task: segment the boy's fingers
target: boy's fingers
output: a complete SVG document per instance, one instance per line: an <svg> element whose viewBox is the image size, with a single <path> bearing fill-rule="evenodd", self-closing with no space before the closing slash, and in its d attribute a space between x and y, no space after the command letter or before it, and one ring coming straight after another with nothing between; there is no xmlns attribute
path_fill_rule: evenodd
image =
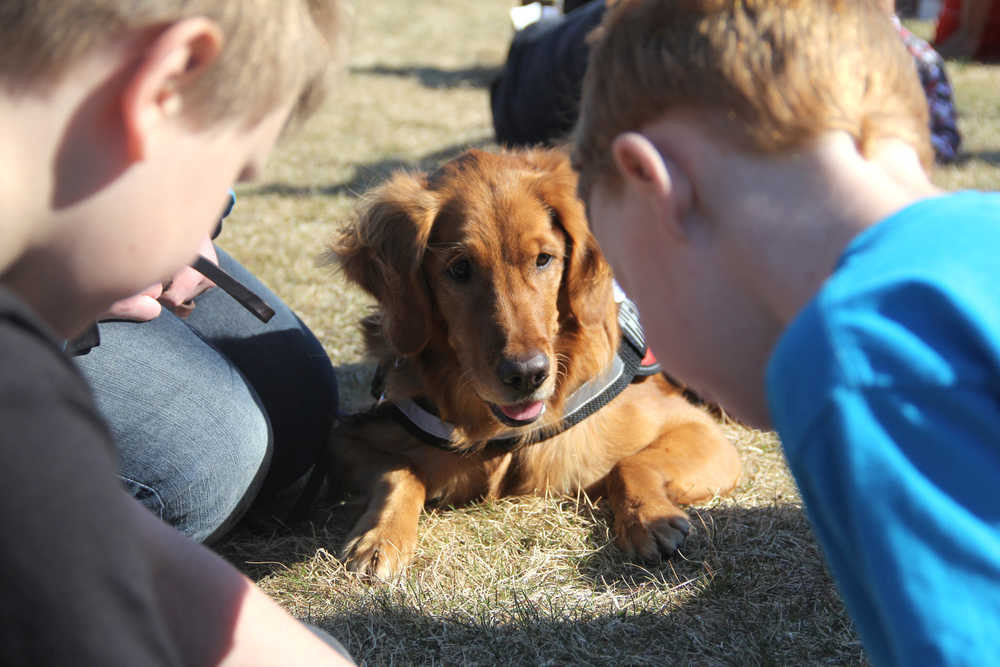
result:
<svg viewBox="0 0 1000 667"><path fill-rule="evenodd" d="M116 302L100 319L115 319L142 322L154 319L162 313L162 305L154 298L145 293Z"/></svg>
<svg viewBox="0 0 1000 667"><path fill-rule="evenodd" d="M196 304L194 300L190 300L175 307L171 308L171 312L182 319L188 317L194 309Z"/></svg>
<svg viewBox="0 0 1000 667"><path fill-rule="evenodd" d="M164 306L172 310L184 307L184 305L215 284L190 267L186 267L177 273L161 295L159 299Z"/></svg>

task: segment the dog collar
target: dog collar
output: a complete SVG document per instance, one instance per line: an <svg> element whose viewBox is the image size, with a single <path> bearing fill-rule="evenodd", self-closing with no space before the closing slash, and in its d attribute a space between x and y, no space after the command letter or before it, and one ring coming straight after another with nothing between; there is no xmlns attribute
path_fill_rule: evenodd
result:
<svg viewBox="0 0 1000 667"><path fill-rule="evenodd" d="M509 450L543 441L565 431L600 410L632 383L662 371L661 366L647 346L637 307L614 281L614 299L618 306L618 321L622 336L617 353L608 366L597 376L589 380L571 394L567 400L563 418L558 423L530 431L510 431L488 441L488 446L494 449ZM438 416L424 400L404 399L393 402L384 402L384 368L380 368L373 382L372 391L378 403L374 411L390 416L413 435L425 443L449 451L461 451L454 443L453 437L456 427Z"/></svg>

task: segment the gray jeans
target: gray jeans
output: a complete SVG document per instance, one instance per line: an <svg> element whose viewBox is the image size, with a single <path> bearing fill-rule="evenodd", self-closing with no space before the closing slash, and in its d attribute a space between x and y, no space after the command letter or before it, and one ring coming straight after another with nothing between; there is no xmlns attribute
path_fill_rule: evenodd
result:
<svg viewBox="0 0 1000 667"><path fill-rule="evenodd" d="M101 345L75 359L94 389L99 409L110 423L121 461L121 477L132 494L161 518L197 540L209 542L230 528L261 490L277 490L293 482L306 472L325 443L337 408L337 389L333 368L320 343L287 305L237 262L220 250L220 265L264 299L277 313L267 324L261 323L221 289L212 289L199 296L191 316L183 320L168 312L149 322L102 322L99 326Z"/></svg>

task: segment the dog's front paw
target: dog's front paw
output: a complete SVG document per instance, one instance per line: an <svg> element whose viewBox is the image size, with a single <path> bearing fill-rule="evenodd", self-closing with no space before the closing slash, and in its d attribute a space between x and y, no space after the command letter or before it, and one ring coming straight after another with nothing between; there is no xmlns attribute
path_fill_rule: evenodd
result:
<svg viewBox="0 0 1000 667"><path fill-rule="evenodd" d="M690 522L683 512L668 502L660 504L643 503L616 513L614 522L617 545L630 556L638 555L642 560L653 561L672 556L683 543L690 530Z"/></svg>
<svg viewBox="0 0 1000 667"><path fill-rule="evenodd" d="M358 534L357 528L348 539L340 555L348 570L385 580L391 579L401 574L412 558L415 550L416 538L397 534L393 535L379 526Z"/></svg>

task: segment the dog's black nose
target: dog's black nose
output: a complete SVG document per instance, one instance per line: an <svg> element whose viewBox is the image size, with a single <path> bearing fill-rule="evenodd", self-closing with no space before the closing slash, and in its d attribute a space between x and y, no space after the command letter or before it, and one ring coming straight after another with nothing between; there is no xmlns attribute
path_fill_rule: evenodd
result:
<svg viewBox="0 0 1000 667"><path fill-rule="evenodd" d="M546 355L539 352L530 357L521 359L511 358L503 358L497 368L498 378L505 384L515 388L525 393L529 393L537 388L545 381L549 374L549 361Z"/></svg>

